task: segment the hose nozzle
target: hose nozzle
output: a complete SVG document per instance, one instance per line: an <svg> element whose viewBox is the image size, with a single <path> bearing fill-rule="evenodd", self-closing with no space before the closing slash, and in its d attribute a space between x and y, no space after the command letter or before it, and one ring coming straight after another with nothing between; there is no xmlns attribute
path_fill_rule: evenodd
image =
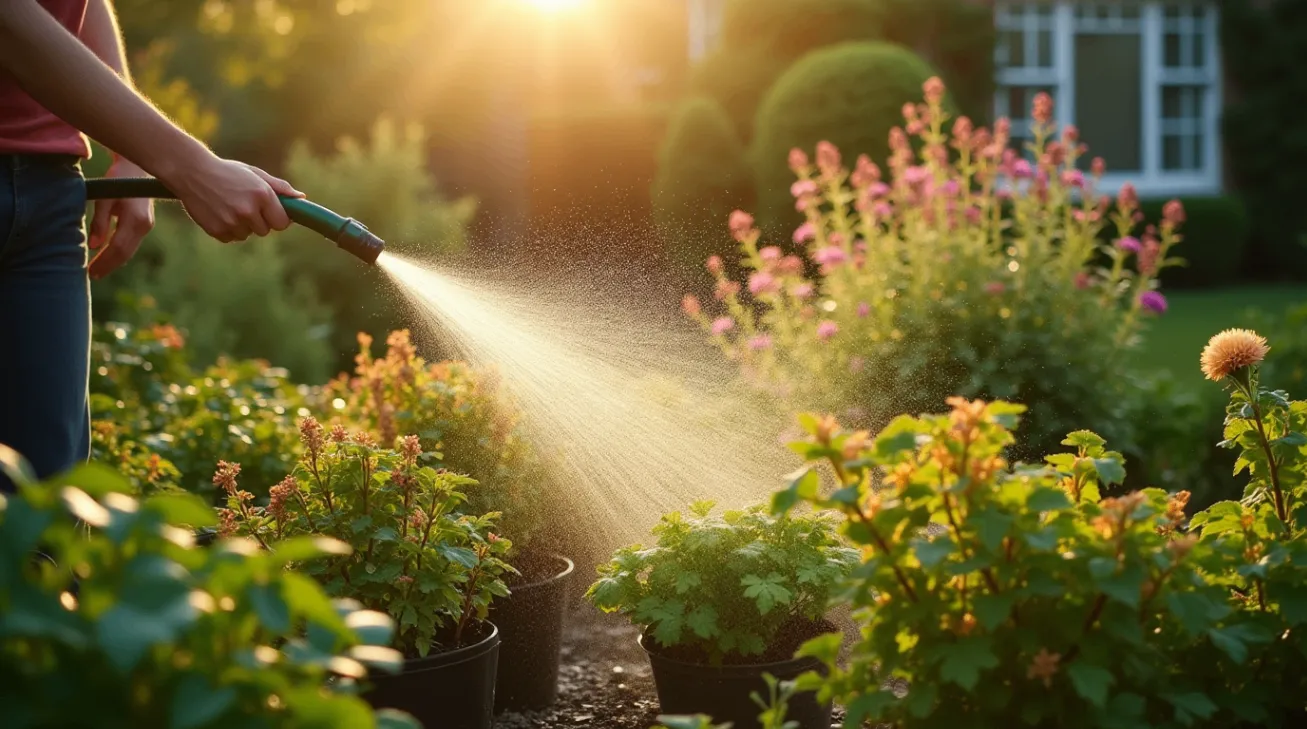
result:
<svg viewBox="0 0 1307 729"><path fill-rule="evenodd" d="M384 242L357 220L342 216L320 205L301 198L279 196L290 220L314 231L337 244L341 248L368 264L375 264L385 246ZM143 198L176 199L175 195L158 180L151 178L101 178L86 180L87 200L104 199Z"/></svg>

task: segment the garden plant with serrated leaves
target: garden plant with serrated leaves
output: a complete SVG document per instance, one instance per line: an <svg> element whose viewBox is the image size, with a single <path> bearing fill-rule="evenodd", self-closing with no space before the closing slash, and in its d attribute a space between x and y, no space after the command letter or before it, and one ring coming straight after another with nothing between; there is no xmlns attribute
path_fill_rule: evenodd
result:
<svg viewBox="0 0 1307 729"><path fill-rule="evenodd" d="M222 462L213 481L228 494L228 507L221 510L220 532L250 535L266 547L293 535L326 535L352 546L351 551L300 568L320 581L331 595L355 599L370 608L388 612L398 623L397 647L409 658L457 648L473 638L473 625L487 616L492 599L509 595L502 577L514 570L502 559L512 545L492 532L497 514L467 515L459 511L466 498L463 489L477 484L472 479L422 465L420 443L416 435L398 438L398 450L378 448L366 433L349 434L339 425L328 434L313 417L300 422L304 453L293 474L271 488L267 507L254 506L251 494L240 489L235 481L240 468Z"/></svg>
<svg viewBox="0 0 1307 729"><path fill-rule="evenodd" d="M398 671L402 657L389 646L394 624L385 614L362 610L356 601L331 601L312 579L284 569L288 563L308 564L349 547L324 538L301 538L283 542L266 552L247 539L224 540L208 548L196 548L193 529L216 523L214 511L191 495L157 495L138 502L127 494L134 488L124 476L94 463L41 485L26 478L18 455L0 445L0 466L21 486L19 495L0 497L0 700L5 728L92 727L107 729L219 729L238 726L271 729L352 729L418 727L410 716L389 710L374 712L358 695L358 683L371 670Z"/></svg>
<svg viewBox="0 0 1307 729"><path fill-rule="evenodd" d="M635 545L619 549L610 562L599 567L600 578L588 589L587 598L604 612L619 612L644 629L664 648L682 646L712 663L744 662L771 649L783 629L795 621L820 622L827 609L830 595L857 559L857 553L840 539L830 518L816 515L770 516L762 505L712 516L713 502L694 503L688 518L679 512L664 515L653 531L658 543L651 548Z"/></svg>
<svg viewBox="0 0 1307 729"><path fill-rule="evenodd" d="M1259 388L1255 366L1267 352L1265 340L1248 331L1217 334L1202 355L1208 378L1234 382L1224 445L1241 451L1237 470L1249 469L1250 483L1243 502L1222 502L1188 520L1184 509L1189 495L1150 489L1110 498L1101 495L1125 476L1121 457L1092 432L1075 432L1064 441L1074 452L1052 455L1041 465L1009 464L1004 457L1023 407L950 398L951 413L895 420L878 436L842 430L832 418L805 418L809 436L795 450L834 471L840 488L823 496L816 470L807 470L773 500L780 513L804 501L844 512L844 533L865 551L849 590L863 632L846 666L837 665L838 637L816 638L799 652L821 658L832 670L827 680L811 673L799 682L847 706L846 727L868 720L908 727L1003 726L1016 722L1034 726L1083 727L1294 726L1303 719L1307 692L1307 649L1302 633L1307 616L1307 550L1301 530L1307 522L1307 403ZM932 521L945 529L932 539L921 532Z"/></svg>

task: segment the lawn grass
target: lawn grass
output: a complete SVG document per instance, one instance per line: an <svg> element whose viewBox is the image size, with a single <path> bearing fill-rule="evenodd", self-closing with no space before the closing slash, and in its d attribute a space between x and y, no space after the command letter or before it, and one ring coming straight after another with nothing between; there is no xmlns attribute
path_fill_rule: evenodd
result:
<svg viewBox="0 0 1307 729"><path fill-rule="evenodd" d="M1165 315L1153 320L1145 334L1136 360L1141 369L1153 372L1168 371L1175 377L1195 383L1202 378L1197 362L1202 348L1213 334L1230 327L1248 326L1254 322L1254 311L1264 315L1277 316L1293 305L1307 305L1307 284L1255 284L1213 290L1179 291L1168 293L1169 308Z"/></svg>

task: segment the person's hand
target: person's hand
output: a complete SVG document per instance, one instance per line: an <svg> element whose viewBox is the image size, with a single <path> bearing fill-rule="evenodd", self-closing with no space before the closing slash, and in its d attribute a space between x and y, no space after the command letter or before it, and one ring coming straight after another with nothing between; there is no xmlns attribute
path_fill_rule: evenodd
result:
<svg viewBox="0 0 1307 729"><path fill-rule="evenodd" d="M274 230L284 230L291 224L278 195L305 197L286 181L244 163L210 156L201 163L187 167L173 179L163 180L178 197L189 215L208 235L222 242L243 241L251 235L264 236Z"/></svg>
<svg viewBox="0 0 1307 729"><path fill-rule="evenodd" d="M90 264L88 271L91 279L98 280L120 267L134 255L143 239L153 227L155 223L153 201L149 199L120 199L116 200L96 200L87 243L90 249L97 252ZM133 163L118 156L106 172L105 177L146 177L146 172Z"/></svg>

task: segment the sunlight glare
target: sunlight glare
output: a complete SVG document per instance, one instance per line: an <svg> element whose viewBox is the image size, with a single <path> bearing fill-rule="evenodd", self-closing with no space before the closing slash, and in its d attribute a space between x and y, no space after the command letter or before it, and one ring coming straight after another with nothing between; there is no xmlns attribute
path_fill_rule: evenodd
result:
<svg viewBox="0 0 1307 729"><path fill-rule="evenodd" d="M526 2L540 10L549 12L560 11L574 8L580 5L583 0L526 0Z"/></svg>

